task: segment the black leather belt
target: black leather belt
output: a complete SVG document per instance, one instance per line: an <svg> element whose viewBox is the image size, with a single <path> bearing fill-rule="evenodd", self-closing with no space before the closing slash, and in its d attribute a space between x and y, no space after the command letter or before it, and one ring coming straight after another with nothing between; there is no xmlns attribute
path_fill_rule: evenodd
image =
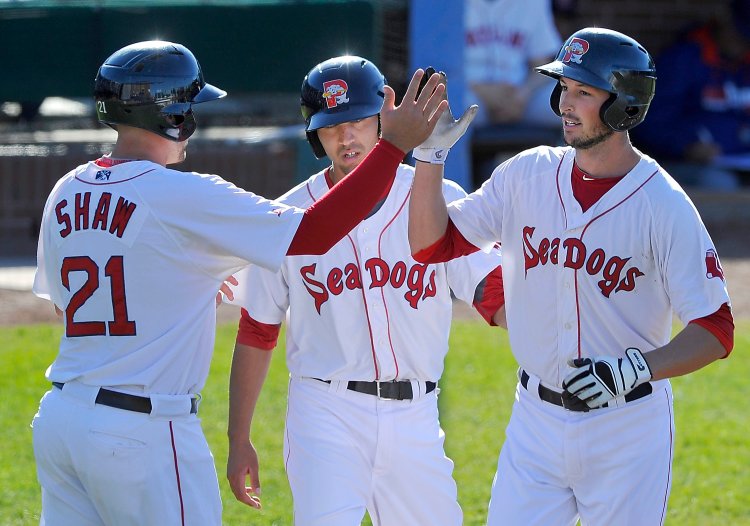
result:
<svg viewBox="0 0 750 526"><path fill-rule="evenodd" d="M346 389L366 394L374 395L381 399L396 400L410 400L414 398L411 381L388 381L384 382L378 381L349 381ZM426 387L425 394L432 392L436 387L436 382L426 381L425 383ZM330 384L331 380L314 379Z"/></svg>
<svg viewBox="0 0 750 526"><path fill-rule="evenodd" d="M540 383L538 386L538 394L540 399L545 401L572 411L578 411L585 412L591 409L585 403L577 401L579 403L571 403L571 399L564 396L560 393L544 386ZM626 403L637 400L652 393L653 389L651 383L648 382L640 385L630 392L626 394L624 398ZM530 378L527 372L521 369L520 376L520 382L523 387L528 390L528 382ZM608 403L604 403L601 407L608 407Z"/></svg>
<svg viewBox="0 0 750 526"><path fill-rule="evenodd" d="M150 414L152 410L152 406L150 398L113 391L100 387L94 402L98 404L129 411ZM190 413L196 414L198 403L197 398L191 398L191 406ZM64 383L58 382L52 382L53 387L63 390Z"/></svg>

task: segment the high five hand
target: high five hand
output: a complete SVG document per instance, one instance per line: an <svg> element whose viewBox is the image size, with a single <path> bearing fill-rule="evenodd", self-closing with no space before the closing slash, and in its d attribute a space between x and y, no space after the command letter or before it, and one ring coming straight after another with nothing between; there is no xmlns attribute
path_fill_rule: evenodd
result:
<svg viewBox="0 0 750 526"><path fill-rule="evenodd" d="M444 97L445 85L440 83L441 75L433 74L428 80L423 90L419 93L419 84L425 73L419 68L414 74L400 105L395 107L395 94L392 88L386 85L384 89L385 95L381 115L382 138L390 142L404 152L408 152L418 145L422 143L431 135L441 116L448 106L447 101Z"/></svg>
<svg viewBox="0 0 750 526"><path fill-rule="evenodd" d="M449 106L439 119L432 133L424 142L414 149L413 156L416 160L434 164L444 164L446 158L450 149L464 134L477 113L478 105L471 105L459 119L455 120ZM444 97L447 101L447 79L444 73L440 72L440 84L445 85ZM427 71L434 71L431 67Z"/></svg>

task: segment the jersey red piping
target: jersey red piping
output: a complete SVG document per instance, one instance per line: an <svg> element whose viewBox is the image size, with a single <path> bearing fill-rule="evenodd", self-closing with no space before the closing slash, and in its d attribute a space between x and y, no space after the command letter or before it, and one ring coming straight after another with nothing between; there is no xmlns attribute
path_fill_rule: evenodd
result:
<svg viewBox="0 0 750 526"><path fill-rule="evenodd" d="M367 300L364 291L364 282L362 278L364 275L361 263L357 253L356 246L350 234L347 234L346 238L350 241L360 276L360 285L361 293L366 315L368 331L371 345L371 350L375 372L375 380L380 380L376 351L375 352L374 338L369 316L369 310Z"/></svg>
<svg viewBox="0 0 750 526"><path fill-rule="evenodd" d="M584 226L579 239L582 241L588 227L601 217L607 214L619 206L630 198L655 176L658 172L658 170L650 175L646 180L622 200L593 218ZM578 350L577 354L580 359L581 356L581 325L580 308L578 292L578 285L577 278L578 272L577 268L574 272L574 277L576 301L577 327L577 344Z"/></svg>
<svg viewBox="0 0 750 526"><path fill-rule="evenodd" d="M671 422L673 421L672 408L667 399L667 407L670 418L670 427L669 434L670 438L669 457L669 461L667 467L667 482L664 493L663 506L660 524L660 526L663 526L665 519L669 494L669 487L670 489L672 475L671 470L674 452L674 440ZM663 391L665 395L666 397L666 391Z"/></svg>
<svg viewBox="0 0 750 526"><path fill-rule="evenodd" d="M374 338L369 316L369 310L365 293L364 292L364 284L362 276L364 276L362 266L356 249L356 245L349 234L345 235L351 244L354 256L360 277L360 286L367 322L368 331L371 345L371 351L375 373L375 380L379 380L379 369L377 361L377 356L375 351ZM306 186L309 195L313 202L317 201L311 190L309 181Z"/></svg>
<svg viewBox="0 0 750 526"><path fill-rule="evenodd" d="M383 303L385 309L388 335L389 344L394 362L395 368L395 378L399 378L399 367L397 358L395 354L395 350L392 342L390 322L390 317L384 291L385 287L381 287L380 292ZM382 241L383 235L401 213L409 199L411 191L409 191L404 200L394 215L386 224L383 228L378 238L378 257L382 260Z"/></svg>
<svg viewBox="0 0 750 526"><path fill-rule="evenodd" d="M136 175L130 178L119 181L107 182L95 182L87 181L80 179L76 176L75 179L81 183L96 186L102 186L118 184L130 181L136 178L151 172L156 169L151 169Z"/></svg>
<svg viewBox="0 0 750 526"><path fill-rule="evenodd" d="M169 426L171 442L176 479L178 496L179 496L181 518L181 522L182 526L186 525L185 524L185 517L183 497L181 487L181 483L179 470L178 459L175 442L173 426L173 422L169 420Z"/></svg>
<svg viewBox="0 0 750 526"><path fill-rule="evenodd" d="M565 205L561 195L560 182L560 170L564 159L567 152L566 152L561 159L558 165L556 173L556 181L558 197L563 211L563 216L565 225L565 229L567 229L567 217Z"/></svg>
<svg viewBox="0 0 750 526"><path fill-rule="evenodd" d="M287 445L287 454L284 460L285 464L285 470L288 474L289 459L291 455L291 444L289 438L289 424L288 426L289 418L289 403L287 403L287 407L285 417L285 428L284 435ZM291 390L291 378L288 384L287 396L287 400L291 400L290 394Z"/></svg>

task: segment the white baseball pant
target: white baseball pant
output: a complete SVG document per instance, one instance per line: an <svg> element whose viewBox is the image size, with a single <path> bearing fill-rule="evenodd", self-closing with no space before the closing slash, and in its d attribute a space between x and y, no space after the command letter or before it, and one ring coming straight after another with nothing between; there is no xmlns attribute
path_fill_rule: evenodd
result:
<svg viewBox="0 0 750 526"><path fill-rule="evenodd" d="M42 488L43 513L40 524L49 526L62 525L92 526L96 525L129 526L148 524L207 526L221 524L221 502L214 462L196 414L189 414L189 397L151 397L154 408L150 415L93 403L99 388L75 382L65 383L62 390L53 388L45 394L33 422L33 443L39 481Z"/></svg>
<svg viewBox="0 0 750 526"><path fill-rule="evenodd" d="M487 526L520 526L575 525L580 515L581 525L631 526L637 524L659 525L664 523L671 482L671 469L674 441L674 425L671 387L668 382L654 383L654 393L623 405L582 412L574 412L541 400L537 393L538 379L532 376L527 389L518 384L516 397L492 488Z"/></svg>
<svg viewBox="0 0 750 526"><path fill-rule="evenodd" d="M293 496L295 524L307 526L353 526L361 524L365 509L369 511L374 526L417 524L422 525L461 526L462 512L457 501L457 487L452 477L453 463L444 453L444 435L439 423L436 391L408 400L380 400L375 396L348 390L346 381L334 381L328 384L315 379L292 377L290 383L284 454L287 472ZM422 382L413 392L424 393Z"/></svg>

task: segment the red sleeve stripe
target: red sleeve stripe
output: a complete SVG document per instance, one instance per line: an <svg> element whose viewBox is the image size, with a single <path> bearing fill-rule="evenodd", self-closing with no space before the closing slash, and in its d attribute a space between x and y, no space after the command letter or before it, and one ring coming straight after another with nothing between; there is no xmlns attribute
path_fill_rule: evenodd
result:
<svg viewBox="0 0 750 526"><path fill-rule="evenodd" d="M415 260L421 263L434 263L445 262L455 258L477 252L479 248L470 243L455 226L455 224L449 219L447 227L443 236L431 245L419 251L412 256Z"/></svg>
<svg viewBox="0 0 750 526"><path fill-rule="evenodd" d="M264 324L252 318L246 309L242 308L236 340L236 343L269 351L273 350L277 344L281 324Z"/></svg>
<svg viewBox="0 0 750 526"><path fill-rule="evenodd" d="M732 312L727 303L725 303L714 313L708 316L691 321L690 323L694 323L702 327L710 332L717 338L727 351L724 358L728 357L733 348L734 342L734 325Z"/></svg>
<svg viewBox="0 0 750 526"><path fill-rule="evenodd" d="M286 255L319 255L325 253L363 220L381 198L390 190L404 153L395 146L382 138L357 167L306 210Z"/></svg>

